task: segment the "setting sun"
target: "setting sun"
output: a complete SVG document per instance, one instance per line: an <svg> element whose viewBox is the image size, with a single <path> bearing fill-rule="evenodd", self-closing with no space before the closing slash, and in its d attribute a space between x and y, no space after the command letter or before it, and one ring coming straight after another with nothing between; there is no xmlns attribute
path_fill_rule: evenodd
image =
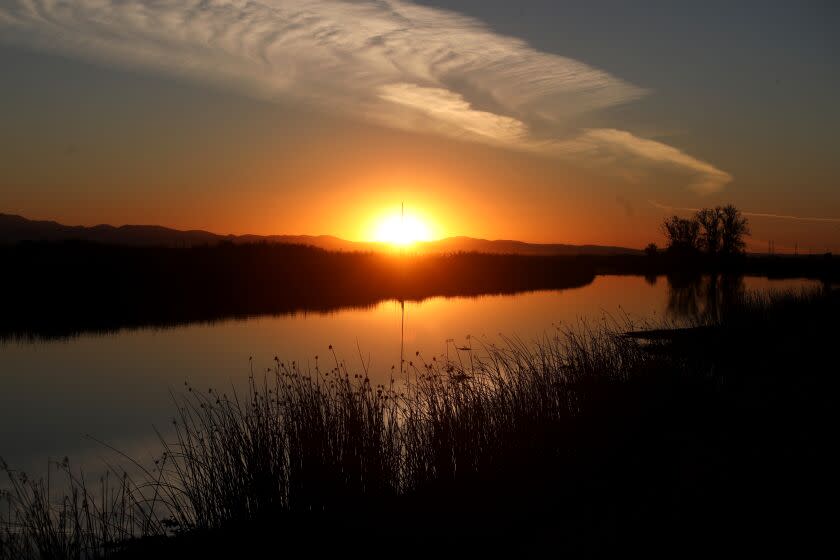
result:
<svg viewBox="0 0 840 560"><path fill-rule="evenodd" d="M374 240L380 242L387 243L398 246L407 246L419 241L430 241L432 238L429 226L422 220L414 216L408 216L392 215L386 217L379 222L374 235Z"/></svg>

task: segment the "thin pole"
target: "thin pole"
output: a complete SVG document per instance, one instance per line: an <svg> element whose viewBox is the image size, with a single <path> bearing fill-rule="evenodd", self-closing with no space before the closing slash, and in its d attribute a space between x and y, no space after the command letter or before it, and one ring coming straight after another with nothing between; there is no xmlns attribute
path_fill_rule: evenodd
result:
<svg viewBox="0 0 840 560"><path fill-rule="evenodd" d="M402 299L400 300L401 310L401 339L400 362L401 368L400 372L402 377L404 366L404 325L405 311L404 300Z"/></svg>
<svg viewBox="0 0 840 560"><path fill-rule="evenodd" d="M405 312L404 298L400 300L401 310L401 344L400 353L401 377L404 369L404 334ZM404 201L401 201L401 225L400 232L402 236L405 236L404 215ZM410 388L410 382L408 370L405 368L407 386ZM401 242L400 247L400 252L402 257L404 251L404 247Z"/></svg>

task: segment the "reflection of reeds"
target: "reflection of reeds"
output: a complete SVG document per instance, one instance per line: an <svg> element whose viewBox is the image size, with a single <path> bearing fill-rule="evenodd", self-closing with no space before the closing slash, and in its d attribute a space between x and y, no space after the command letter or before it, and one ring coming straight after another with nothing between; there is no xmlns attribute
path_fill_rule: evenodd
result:
<svg viewBox="0 0 840 560"><path fill-rule="evenodd" d="M95 557L109 554L133 537L212 531L295 516L372 514L383 520L407 508L417 512L477 509L491 517L536 509L580 523L579 508L613 508L622 501L668 500L680 483L662 465L673 445L688 445L690 452L717 456L720 434L740 433L739 422L755 422L756 410L733 407L722 421L720 407L740 398L751 408L752 398L733 379L764 351L768 332L794 345L819 344L819 331L834 320L837 303L816 294L741 297L715 319L721 336L691 348L663 338L642 344L612 327L559 330L533 346L508 338L500 345L456 347L451 357L426 360L419 352L408 364L413 384L374 385L367 371L353 372L332 353L329 368L316 358L312 371L276 358L274 368L250 376L246 394L200 391L190 386L175 398L174 438L163 439L163 455L137 484L114 468L119 483L93 491L64 464L72 492L58 504L51 502L43 485L10 472L13 512L0 534L0 557ZM767 391L768 379L780 379L781 395L796 380L789 378L787 355L759 359L780 369L762 369L762 391ZM718 476L714 462L708 473L692 463L690 477ZM744 443L737 441L729 459L737 461ZM663 486L662 497L650 497L656 485ZM737 390L721 395L731 383Z"/></svg>

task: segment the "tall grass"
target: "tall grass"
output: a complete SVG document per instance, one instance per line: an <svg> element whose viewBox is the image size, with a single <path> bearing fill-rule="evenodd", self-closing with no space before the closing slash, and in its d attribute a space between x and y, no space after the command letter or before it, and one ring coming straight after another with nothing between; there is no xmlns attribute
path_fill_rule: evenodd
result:
<svg viewBox="0 0 840 560"><path fill-rule="evenodd" d="M144 468L137 482L115 468L95 491L63 464L72 491L56 504L43 484L9 470L11 509L0 532L0 558L98 558L111 556L138 539L237 529L254 523L262 526L293 517L332 519L345 514L389 518L401 511L417 514L450 510L497 514L505 512L573 510L559 515L586 524L587 507L607 507L647 484L668 486L658 462L676 439L701 439L715 419L715 395L721 391L721 360L681 351L667 338L639 341L615 326L579 324L576 328L559 330L531 345L515 339L457 349L449 359L416 355L405 366L411 383L372 384L368 370L353 371L333 354L310 370L275 359L274 368L251 374L245 394L187 387L174 397L173 437L161 437L162 453L153 468ZM732 328L748 322L751 334L762 324L778 325L777 314L788 322L829 308L823 295L746 297L703 327Z"/></svg>
<svg viewBox="0 0 840 560"><path fill-rule="evenodd" d="M50 464L47 479L31 479L24 473L14 471L0 459L0 467L8 476L8 490L0 494L7 502L7 509L0 517L0 558L44 558L77 559L106 557L119 550L128 542L144 536L165 534L166 529L157 515L155 499L149 500L142 486L138 487L125 471L110 468L91 486L81 470L77 474L71 469L68 457L62 461ZM53 467L60 476L57 482L60 497L56 498L55 492L50 483ZM143 481L143 487L151 483L160 483L162 479L158 477Z"/></svg>

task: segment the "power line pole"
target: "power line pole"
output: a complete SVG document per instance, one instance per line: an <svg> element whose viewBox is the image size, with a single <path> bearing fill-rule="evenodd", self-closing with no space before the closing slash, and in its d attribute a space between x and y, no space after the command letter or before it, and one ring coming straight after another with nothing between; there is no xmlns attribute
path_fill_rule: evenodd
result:
<svg viewBox="0 0 840 560"><path fill-rule="evenodd" d="M404 334L405 312L405 303L404 299L400 299L401 313L401 335L400 358L401 378L404 368ZM400 234L403 239L401 239L400 248L401 257L403 256L404 246L402 242L405 238L404 211L404 201L401 201L401 217ZM410 389L410 384L407 379L408 388ZM405 370L407 375L409 373Z"/></svg>

